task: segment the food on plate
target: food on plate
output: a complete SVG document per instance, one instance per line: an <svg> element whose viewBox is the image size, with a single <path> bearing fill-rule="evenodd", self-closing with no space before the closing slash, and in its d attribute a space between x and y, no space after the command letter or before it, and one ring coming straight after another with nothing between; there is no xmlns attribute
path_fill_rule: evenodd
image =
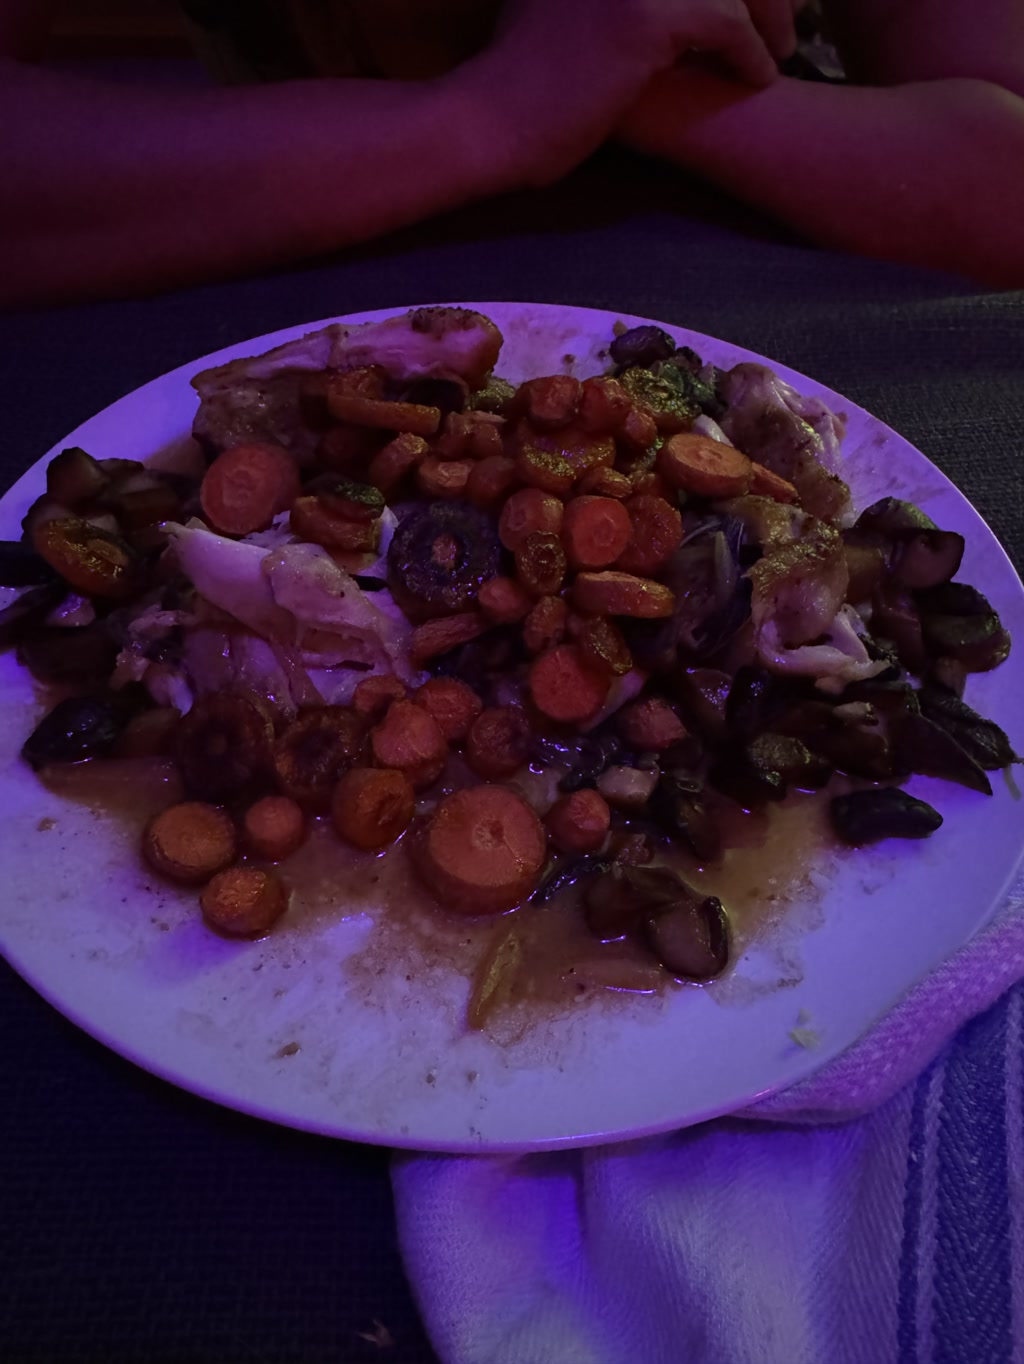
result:
<svg viewBox="0 0 1024 1364"><path fill-rule="evenodd" d="M651 324L609 337L607 373L530 375L517 387L495 375L503 339L492 321L463 308L425 308L363 327L334 324L267 353L199 373L194 434L209 464L200 480L69 448L49 463L46 491L26 513L22 543L0 546L0 576L17 593L0 614L0 636L42 686L60 689L22 751L44 780L71 762L170 762L180 785L143 831L142 856L163 878L200 888L201 914L220 933L256 937L291 919L290 873L312 840L331 837L338 864L367 879L380 856L409 870L439 918L506 915L478 965L468 1017L483 1024L547 930L590 942L586 978L614 988L651 989L661 980L707 981L724 971L734 946L726 875L738 840L769 828L774 810L817 799L840 845L932 836L941 814L901 787L915 773L945 779L983 797L992 793L989 773L1018 761L1007 735L962 700L968 674L999 666L1011 645L998 614L978 589L957 580L965 543L908 502L888 496L856 514L842 471L843 420L757 363L719 370Z"/></svg>

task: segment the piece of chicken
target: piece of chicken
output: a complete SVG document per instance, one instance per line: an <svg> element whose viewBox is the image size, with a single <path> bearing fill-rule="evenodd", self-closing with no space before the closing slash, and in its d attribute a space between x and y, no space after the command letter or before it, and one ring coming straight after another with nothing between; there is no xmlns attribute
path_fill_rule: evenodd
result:
<svg viewBox="0 0 1024 1364"><path fill-rule="evenodd" d="M730 441L750 457L797 486L802 506L816 517L829 521L842 521L851 512L850 490L838 475L842 422L818 400L801 396L766 366L751 362L742 362L720 377L719 392L728 405L719 425Z"/></svg>
<svg viewBox="0 0 1024 1364"><path fill-rule="evenodd" d="M369 365L379 366L395 381L429 378L458 378L474 391L484 386L497 361L504 338L493 321L472 310L453 307L423 307L380 322L351 325L334 323L266 352L201 371L191 381L201 400L192 433L209 454L243 442L268 440L288 448L303 462L310 458L319 436L303 424L300 399L303 382L310 374L327 371L340 372Z"/></svg>

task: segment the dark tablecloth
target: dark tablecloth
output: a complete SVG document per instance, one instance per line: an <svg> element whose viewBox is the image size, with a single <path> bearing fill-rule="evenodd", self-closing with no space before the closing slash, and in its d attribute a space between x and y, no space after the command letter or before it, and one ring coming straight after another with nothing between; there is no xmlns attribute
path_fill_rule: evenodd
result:
<svg viewBox="0 0 1024 1364"><path fill-rule="evenodd" d="M1018 567L1024 562L1024 294L985 294L962 280L816 251L689 191L674 177L611 158L557 191L478 209L312 268L165 296L0 317L0 363L5 401L0 429L0 474L6 486L80 421L152 377L231 342L302 321L363 309L465 299L530 299L616 309L682 324L743 344L820 379L880 416L918 446L960 485L999 535ZM404 1280L394 1236L386 1153L284 1130L215 1107L148 1076L77 1032L0 962L0 1358L15 1364L326 1364L330 1361L388 1360L424 1364L434 1359Z"/></svg>

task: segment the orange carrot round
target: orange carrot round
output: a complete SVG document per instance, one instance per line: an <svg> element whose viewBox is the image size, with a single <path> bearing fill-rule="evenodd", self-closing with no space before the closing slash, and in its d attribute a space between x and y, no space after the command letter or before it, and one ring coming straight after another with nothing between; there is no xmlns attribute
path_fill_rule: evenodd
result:
<svg viewBox="0 0 1024 1364"><path fill-rule="evenodd" d="M547 857L547 838L538 816L520 795L502 786L484 785L462 789L441 800L424 832L416 860L417 870L427 886L446 908L469 915L505 911L519 904L536 886Z"/></svg>
<svg viewBox="0 0 1024 1364"><path fill-rule="evenodd" d="M608 675L593 666L579 647L573 644L561 644L534 659L529 673L528 684L534 704L548 719L567 724L578 724L594 717L606 700L609 683Z"/></svg>
<svg viewBox="0 0 1024 1364"><path fill-rule="evenodd" d="M672 436L657 452L656 470L674 487L702 496L719 499L739 496L749 491L752 475L751 462L745 454L731 446L702 435L685 432Z"/></svg>
<svg viewBox="0 0 1024 1364"><path fill-rule="evenodd" d="M304 813L299 805L288 797L271 795L256 801L246 812L242 821L244 843L255 855L270 861L282 861L295 852L304 840L306 830Z"/></svg>
<svg viewBox="0 0 1024 1364"><path fill-rule="evenodd" d="M558 799L546 817L547 829L553 843L563 852L581 854L592 853L601 847L610 828L610 809L603 797L594 789L582 789Z"/></svg>
<svg viewBox="0 0 1024 1364"><path fill-rule="evenodd" d="M252 442L231 447L217 457L204 476L200 489L200 502L204 515L216 531L229 535L242 536L267 527L275 515L289 508L300 492L300 478L296 462L286 450L273 444Z"/></svg>
<svg viewBox="0 0 1024 1364"><path fill-rule="evenodd" d="M234 825L229 815L221 808L204 802L188 801L172 805L154 817L147 827L143 842L143 854L150 866L170 879L182 884L201 884L230 864L237 854L237 839Z"/></svg>
<svg viewBox="0 0 1024 1364"><path fill-rule="evenodd" d="M612 498L599 496L578 496L566 506L562 529L562 541L569 562L574 568L593 569L603 568L613 563L626 549L632 533L632 525L629 513L622 503Z"/></svg>
<svg viewBox="0 0 1024 1364"><path fill-rule="evenodd" d="M412 784L404 773L395 769L354 768L341 778L333 793L331 809L332 823L341 837L361 850L374 851L392 844L408 826L415 811L415 792Z"/></svg>
<svg viewBox="0 0 1024 1364"><path fill-rule="evenodd" d="M436 677L430 679L417 689L413 698L415 703L425 708L433 717L448 744L465 741L473 723L483 710L482 701L466 683L456 678Z"/></svg>
<svg viewBox="0 0 1024 1364"><path fill-rule="evenodd" d="M288 892L274 872L249 866L230 868L216 875L202 891L200 901L203 916L211 926L221 932L232 936L251 937L267 933L287 909Z"/></svg>
<svg viewBox="0 0 1024 1364"><path fill-rule="evenodd" d="M559 498L536 487L528 487L512 494L505 503L499 519L499 537L504 547L514 553L522 547L529 535L536 533L558 534L562 525L564 510Z"/></svg>

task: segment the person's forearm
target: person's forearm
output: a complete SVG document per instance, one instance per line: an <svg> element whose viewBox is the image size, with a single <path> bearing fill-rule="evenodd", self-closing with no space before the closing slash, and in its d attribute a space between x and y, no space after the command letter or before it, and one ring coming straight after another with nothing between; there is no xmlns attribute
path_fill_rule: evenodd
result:
<svg viewBox="0 0 1024 1364"><path fill-rule="evenodd" d="M884 88L836 86L782 79L764 91L753 92L702 71L679 70L659 79L629 115L620 136L638 150L674 161L787 223L820 244L894 260L967 274L996 287L1024 287L1024 100L984 81L955 79Z"/></svg>
<svg viewBox="0 0 1024 1364"><path fill-rule="evenodd" d="M313 81L270 87L178 92L106 87L11 63L0 65L0 306L147 289L231 274L337 249L505 187L499 160L488 156L481 112L455 84Z"/></svg>

